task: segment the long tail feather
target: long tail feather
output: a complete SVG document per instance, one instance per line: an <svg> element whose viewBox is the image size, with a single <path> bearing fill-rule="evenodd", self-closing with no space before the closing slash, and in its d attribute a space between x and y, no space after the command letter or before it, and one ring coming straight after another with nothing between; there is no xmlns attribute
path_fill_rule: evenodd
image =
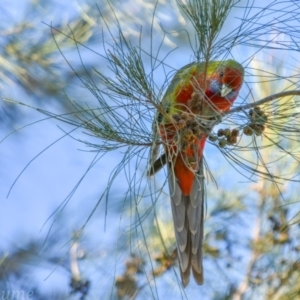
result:
<svg viewBox="0 0 300 300"><path fill-rule="evenodd" d="M177 245L177 250L179 259L182 282L183 286L187 286L189 282L191 268L195 280L199 285L203 284L203 269L202 265L203 255L203 230L204 208L204 197L205 193L204 188L203 159L199 163L199 168L196 174L191 193L187 196L183 195L174 175L171 164L168 164L169 180L169 184L171 196L171 202L175 233Z"/></svg>

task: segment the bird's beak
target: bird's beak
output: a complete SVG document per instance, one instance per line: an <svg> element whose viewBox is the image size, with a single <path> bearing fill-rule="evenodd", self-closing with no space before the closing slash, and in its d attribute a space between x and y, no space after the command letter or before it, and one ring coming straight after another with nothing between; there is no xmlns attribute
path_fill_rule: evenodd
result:
<svg viewBox="0 0 300 300"><path fill-rule="evenodd" d="M226 97L232 90L228 85L224 84L223 84L221 88L221 97Z"/></svg>

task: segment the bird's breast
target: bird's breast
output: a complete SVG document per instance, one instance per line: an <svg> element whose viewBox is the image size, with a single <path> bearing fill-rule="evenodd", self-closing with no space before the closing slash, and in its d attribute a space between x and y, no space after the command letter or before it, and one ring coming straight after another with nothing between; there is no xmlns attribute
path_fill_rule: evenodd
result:
<svg viewBox="0 0 300 300"><path fill-rule="evenodd" d="M206 95L209 100L213 105L214 108L220 111L228 111L237 97L237 93L233 92L231 92L225 97L221 97L220 93L219 92L217 93L212 90L210 90L206 92Z"/></svg>

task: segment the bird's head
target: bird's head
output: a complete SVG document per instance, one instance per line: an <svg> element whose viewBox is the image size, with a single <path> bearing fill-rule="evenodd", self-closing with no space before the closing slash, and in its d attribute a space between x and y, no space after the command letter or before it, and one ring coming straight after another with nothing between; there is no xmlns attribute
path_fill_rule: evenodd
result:
<svg viewBox="0 0 300 300"><path fill-rule="evenodd" d="M244 75L244 70L242 66L237 62L233 60L229 60L221 62L213 62L213 65L211 65L211 70L209 70L212 74L210 82L210 90L214 92L217 96L218 94L222 97L230 100L232 98L236 97L243 83Z"/></svg>
<svg viewBox="0 0 300 300"><path fill-rule="evenodd" d="M237 62L233 60L227 60L222 63L219 67L217 73L218 79L217 79L221 85L221 87L220 91L221 97L227 97L231 94L235 94L238 93L243 83L244 75L244 70L242 66Z"/></svg>

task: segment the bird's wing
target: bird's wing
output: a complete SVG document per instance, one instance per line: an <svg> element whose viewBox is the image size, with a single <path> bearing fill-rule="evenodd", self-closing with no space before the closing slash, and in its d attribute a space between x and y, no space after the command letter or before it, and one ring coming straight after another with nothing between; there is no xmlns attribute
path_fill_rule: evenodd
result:
<svg viewBox="0 0 300 300"><path fill-rule="evenodd" d="M171 197L171 203L176 240L179 259L182 282L184 286L188 286L190 275L190 270L192 269L195 280L198 284L203 284L202 249L203 238L204 196L205 195L204 186L203 159L201 158L192 189L191 194L188 196L183 195L173 172L171 163L168 164L169 181L169 185Z"/></svg>
<svg viewBox="0 0 300 300"><path fill-rule="evenodd" d="M150 161L149 164L149 168L147 174L149 176L151 176L155 174L164 167L167 161L167 158L165 153L158 158L158 159L153 162Z"/></svg>

